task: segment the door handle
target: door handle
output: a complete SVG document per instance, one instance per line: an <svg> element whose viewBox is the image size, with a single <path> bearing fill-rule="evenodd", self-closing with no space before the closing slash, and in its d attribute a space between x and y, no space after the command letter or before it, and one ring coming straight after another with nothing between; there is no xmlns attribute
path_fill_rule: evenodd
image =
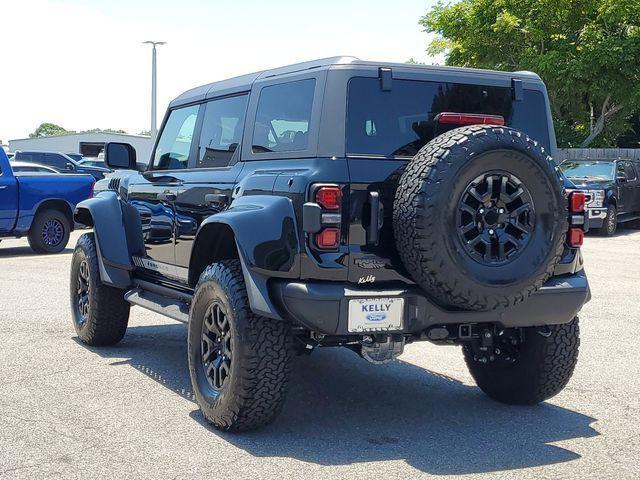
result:
<svg viewBox="0 0 640 480"><path fill-rule="evenodd" d="M206 194L204 197L205 202L210 205L223 206L224 206L229 203L229 198L227 195L223 194Z"/></svg>
<svg viewBox="0 0 640 480"><path fill-rule="evenodd" d="M173 202L177 199L177 195L175 193L169 192L162 192L164 193L160 193L157 195L157 199L161 201Z"/></svg>
<svg viewBox="0 0 640 480"><path fill-rule="evenodd" d="M380 231L383 221L383 212L379 192L371 191L369 194L370 213L369 222L366 229L367 245L378 245L380 237Z"/></svg>
<svg viewBox="0 0 640 480"><path fill-rule="evenodd" d="M5 185L0 185L0 190L3 190L7 188L7 186Z"/></svg>

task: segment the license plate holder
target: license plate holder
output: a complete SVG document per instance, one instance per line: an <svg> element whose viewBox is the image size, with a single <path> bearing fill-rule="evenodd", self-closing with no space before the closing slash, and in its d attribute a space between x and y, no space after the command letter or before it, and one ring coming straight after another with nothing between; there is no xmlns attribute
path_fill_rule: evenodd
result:
<svg viewBox="0 0 640 480"><path fill-rule="evenodd" d="M404 299L397 297L378 297L376 298L361 298L349 300L348 331L354 333L371 332L399 331L403 329L404 307Z"/></svg>

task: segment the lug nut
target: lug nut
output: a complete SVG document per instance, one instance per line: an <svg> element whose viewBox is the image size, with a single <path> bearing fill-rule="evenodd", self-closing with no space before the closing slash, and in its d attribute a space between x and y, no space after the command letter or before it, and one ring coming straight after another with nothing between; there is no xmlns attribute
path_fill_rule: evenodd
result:
<svg viewBox="0 0 640 480"><path fill-rule="evenodd" d="M480 208L479 211L480 214L483 214L485 210L483 209L485 208Z"/></svg>
<svg viewBox="0 0 640 480"><path fill-rule="evenodd" d="M490 229L489 232L490 235L493 235L494 234L494 230L492 229Z"/></svg>
<svg viewBox="0 0 640 480"><path fill-rule="evenodd" d="M498 211L498 213L502 214L505 211L504 208L500 208Z"/></svg>

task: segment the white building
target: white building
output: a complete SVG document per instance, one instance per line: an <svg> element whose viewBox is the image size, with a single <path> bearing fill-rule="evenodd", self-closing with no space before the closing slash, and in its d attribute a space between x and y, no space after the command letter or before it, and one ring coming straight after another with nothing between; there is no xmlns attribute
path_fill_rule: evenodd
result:
<svg viewBox="0 0 640 480"><path fill-rule="evenodd" d="M9 149L13 152L20 150L52 151L66 153L79 153L88 157L97 157L99 153L103 150L106 142L116 142L129 143L135 148L137 156L137 161L145 164L149 162L150 157L153 146L151 138L148 136L121 134L102 132L95 133L79 133L64 135L9 140Z"/></svg>

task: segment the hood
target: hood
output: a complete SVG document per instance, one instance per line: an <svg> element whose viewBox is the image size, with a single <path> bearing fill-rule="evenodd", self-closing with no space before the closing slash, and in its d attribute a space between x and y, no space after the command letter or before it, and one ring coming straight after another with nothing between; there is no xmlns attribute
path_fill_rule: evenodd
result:
<svg viewBox="0 0 640 480"><path fill-rule="evenodd" d="M614 180L601 180L578 178L569 178L573 183L577 189L594 190L600 190L612 188L614 185Z"/></svg>
<svg viewBox="0 0 640 480"><path fill-rule="evenodd" d="M111 172L111 170L107 168L102 167L98 167L82 165L77 165L77 168L88 172L94 172L107 173Z"/></svg>

